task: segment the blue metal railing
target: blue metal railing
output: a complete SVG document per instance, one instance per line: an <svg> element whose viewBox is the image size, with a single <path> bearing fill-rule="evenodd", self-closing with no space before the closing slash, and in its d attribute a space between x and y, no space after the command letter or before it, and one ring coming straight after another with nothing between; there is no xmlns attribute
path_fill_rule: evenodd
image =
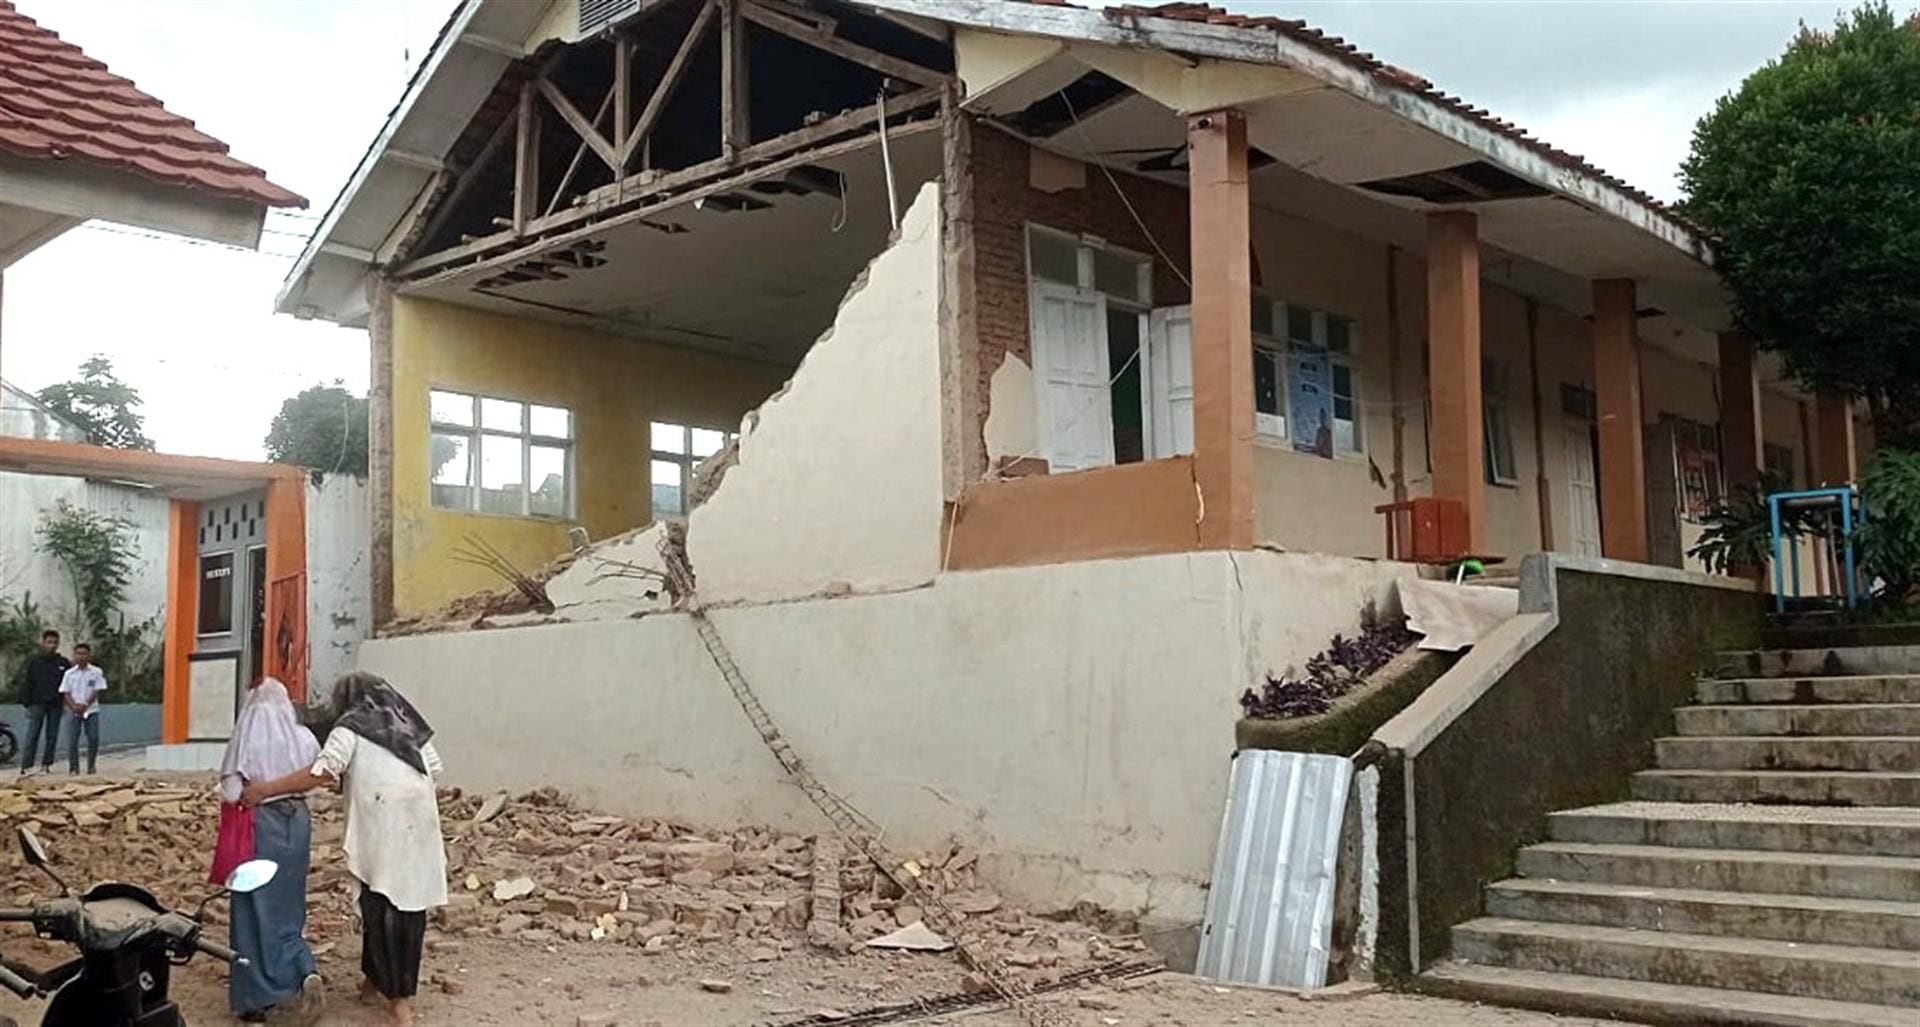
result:
<svg viewBox="0 0 1920 1027"><path fill-rule="evenodd" d="M1853 536L1856 525L1866 522L1867 511L1864 499L1852 485L1806 490L1774 493L1767 495L1772 543L1775 612L1785 612L1787 563L1791 562L1792 597L1797 600L1802 596L1800 565L1800 534L1797 530L1790 536L1783 533L1783 508L1802 510L1830 507L1837 513L1840 531L1835 540L1836 556L1843 564L1842 586L1846 605L1850 609L1857 606L1861 598ZM1791 553L1784 551L1790 542Z"/></svg>

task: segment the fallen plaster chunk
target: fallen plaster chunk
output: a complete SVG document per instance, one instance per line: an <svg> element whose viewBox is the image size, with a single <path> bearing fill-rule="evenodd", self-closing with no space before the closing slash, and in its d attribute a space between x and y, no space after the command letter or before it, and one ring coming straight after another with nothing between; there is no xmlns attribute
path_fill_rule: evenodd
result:
<svg viewBox="0 0 1920 1027"><path fill-rule="evenodd" d="M492 890L492 896L496 901L505 902L512 901L530 896L537 888L536 884L529 876L497 881Z"/></svg>
<svg viewBox="0 0 1920 1027"><path fill-rule="evenodd" d="M866 942L868 948L934 952L943 952L953 948L952 943L930 929L920 920L915 920L912 924Z"/></svg>

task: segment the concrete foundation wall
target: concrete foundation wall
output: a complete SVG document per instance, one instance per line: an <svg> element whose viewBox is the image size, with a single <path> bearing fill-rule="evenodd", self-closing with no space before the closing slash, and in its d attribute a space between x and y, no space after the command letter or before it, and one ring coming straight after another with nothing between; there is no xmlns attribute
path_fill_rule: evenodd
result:
<svg viewBox="0 0 1920 1027"><path fill-rule="evenodd" d="M1405 570L1361 561L1259 552L1179 555L947 574L931 586L898 593L717 609L713 619L777 724L825 783L879 821L903 851L956 839L979 847L995 884L1024 901L1051 908L1084 900L1136 913L1176 933L1197 924L1223 800L1239 693L1265 671L1301 663L1338 631L1353 632L1364 602L1392 603L1391 582ZM677 816L698 822L748 821L823 827L755 735L682 614L658 613L636 619L373 640L361 648L361 666L386 676L411 697L434 726L451 782L467 787L520 789L549 784L619 812Z"/></svg>

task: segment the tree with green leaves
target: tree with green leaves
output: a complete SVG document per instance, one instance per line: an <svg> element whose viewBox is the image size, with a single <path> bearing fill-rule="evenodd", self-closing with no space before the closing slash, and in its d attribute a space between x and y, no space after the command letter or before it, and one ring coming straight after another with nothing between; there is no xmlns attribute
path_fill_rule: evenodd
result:
<svg viewBox="0 0 1920 1027"><path fill-rule="evenodd" d="M364 477L368 471L368 407L366 399L354 396L337 381L332 385L309 387L285 401L273 421L264 443L269 460L307 467L319 473L344 473Z"/></svg>
<svg viewBox="0 0 1920 1027"><path fill-rule="evenodd" d="M1716 263L1732 294L1735 326L1782 355L1788 372L1815 391L1861 397L1869 401L1879 445L1920 450L1920 220L1920 18L1896 16L1884 0L1874 0L1840 17L1831 32L1803 27L1782 56L1753 73L1699 121L1682 173L1685 212L1717 235Z"/></svg>
<svg viewBox="0 0 1920 1027"><path fill-rule="evenodd" d="M82 429L90 444L112 448L151 451L156 447L144 433L144 416L137 411L142 404L139 393L116 377L109 359L97 354L82 362L77 379L48 386L38 391L37 397L52 411Z"/></svg>

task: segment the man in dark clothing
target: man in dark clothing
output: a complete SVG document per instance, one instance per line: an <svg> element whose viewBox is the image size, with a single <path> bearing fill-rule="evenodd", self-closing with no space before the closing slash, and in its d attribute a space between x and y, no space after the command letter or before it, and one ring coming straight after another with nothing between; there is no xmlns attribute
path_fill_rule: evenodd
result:
<svg viewBox="0 0 1920 1027"><path fill-rule="evenodd" d="M41 637L40 650L28 660L23 670L20 696L27 722L20 772L23 776L32 773L36 747L44 730L45 742L42 763L45 773L51 773L63 714L63 702L60 690L62 681L71 664L59 652L60 634L55 630L46 630Z"/></svg>

